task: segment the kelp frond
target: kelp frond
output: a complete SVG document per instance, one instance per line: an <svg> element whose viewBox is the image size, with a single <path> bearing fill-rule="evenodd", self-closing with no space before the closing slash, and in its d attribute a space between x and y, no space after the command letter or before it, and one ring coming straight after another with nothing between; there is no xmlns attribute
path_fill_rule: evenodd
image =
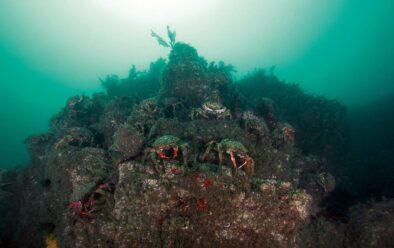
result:
<svg viewBox="0 0 394 248"><path fill-rule="evenodd" d="M169 41L170 42L165 41L162 37L152 30L151 31L151 36L155 38L159 44L160 45L165 47L169 47L173 48L176 42L176 33L173 29L172 31L168 25L167 26L167 34Z"/></svg>
<svg viewBox="0 0 394 248"><path fill-rule="evenodd" d="M160 36L152 30L151 31L151 36L155 38L160 45L166 47L170 47L170 45Z"/></svg>

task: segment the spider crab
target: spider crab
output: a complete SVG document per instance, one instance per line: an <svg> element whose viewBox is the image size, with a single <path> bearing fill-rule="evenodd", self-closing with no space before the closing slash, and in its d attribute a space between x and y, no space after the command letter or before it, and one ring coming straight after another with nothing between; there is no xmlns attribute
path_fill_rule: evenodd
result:
<svg viewBox="0 0 394 248"><path fill-rule="evenodd" d="M153 117L159 114L160 112L157 102L155 98L149 98L140 102L140 103L135 109L135 110L138 114L146 116Z"/></svg>
<svg viewBox="0 0 394 248"><path fill-rule="evenodd" d="M108 193L109 193L113 194L114 190L114 188L112 184L108 183L104 183L99 185L98 186L89 196L88 199L76 201L71 202L69 205L69 209L72 214L79 217L86 217L90 218L95 213L101 211L104 207L104 206L108 199Z"/></svg>
<svg viewBox="0 0 394 248"><path fill-rule="evenodd" d="M316 180L317 183L324 189L325 193L327 193L331 192L335 189L336 185L336 181L334 176L330 173L328 172L323 172L319 174L318 173Z"/></svg>
<svg viewBox="0 0 394 248"><path fill-rule="evenodd" d="M253 135L257 137L261 137L264 135L269 133L268 127L263 119L256 116L253 112L249 111L247 111L242 114L241 118L242 118L244 128L246 132Z"/></svg>
<svg viewBox="0 0 394 248"><path fill-rule="evenodd" d="M282 129L283 138L285 142L293 142L295 138L295 130L290 124L286 123L285 123L284 127Z"/></svg>
<svg viewBox="0 0 394 248"><path fill-rule="evenodd" d="M206 150L203 154L201 158L202 161L206 161L209 160L210 155L212 151L217 152L220 166L223 165L224 155L228 154L230 157L233 166L234 172L238 169L243 169L247 174L254 175L254 168L255 164L253 160L248 153L248 151L245 147L241 142L228 139L225 139L220 142L212 141L208 142Z"/></svg>
<svg viewBox="0 0 394 248"><path fill-rule="evenodd" d="M295 140L295 135L296 131L295 130L290 124L286 123L280 123L277 128L273 131L274 136L276 140L276 145L280 146L288 144L294 144Z"/></svg>
<svg viewBox="0 0 394 248"><path fill-rule="evenodd" d="M188 160L188 155L190 148L188 144L177 137L172 135L165 135L156 139L152 145L152 147L147 148L144 153L144 157L143 160L148 159L156 165L158 165L158 159L167 160L174 160L179 158L179 150L182 154L183 164L186 165Z"/></svg>
<svg viewBox="0 0 394 248"><path fill-rule="evenodd" d="M204 103L203 104L201 108L196 108L192 109L190 116L192 120L197 119L207 119L205 120L213 119L217 119L215 120L222 119L231 119L232 117L231 112L224 106L219 102L217 101L208 101Z"/></svg>

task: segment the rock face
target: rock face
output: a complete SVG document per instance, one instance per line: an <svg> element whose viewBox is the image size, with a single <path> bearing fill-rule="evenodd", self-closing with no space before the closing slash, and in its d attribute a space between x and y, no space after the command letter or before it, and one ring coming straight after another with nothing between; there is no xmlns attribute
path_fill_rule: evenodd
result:
<svg viewBox="0 0 394 248"><path fill-rule="evenodd" d="M352 208L350 212L349 232L350 234L347 240L347 245L358 247L394 247L394 242L393 238L394 232L394 200L387 200L380 203L358 205Z"/></svg>
<svg viewBox="0 0 394 248"><path fill-rule="evenodd" d="M225 167L221 168L215 173L208 171L188 171L171 163L165 165L165 172L159 177L150 174L148 168L140 163L128 162L119 165L119 182L115 196L114 217L119 220L115 243L115 247L129 247L137 243L144 247L162 246L167 247L185 247L214 246L237 247L244 245L263 245L294 246L296 239L297 227L308 220L311 198L303 191L297 191L289 186L285 186L275 181L272 186L263 191L257 186L265 183L253 182L244 174L234 178L229 168ZM280 209L287 209L286 214ZM252 187L258 188L252 192Z"/></svg>
<svg viewBox="0 0 394 248"><path fill-rule="evenodd" d="M2 206L0 245L7 247L43 247L47 237L61 247L300 247L319 243L315 226L327 226L310 219L316 214L320 202L335 186L335 179L327 170L327 165L324 159L314 156L303 156L297 148L297 129L279 119L264 120L265 116L254 113L239 101L240 95L233 88L225 66L208 65L192 46L180 43L173 46L169 61L162 73L162 88L155 98L148 96L139 100L122 95L116 96L117 84L111 84L111 96L97 94L92 97L83 96L70 98L63 110L52 119L50 132L28 138L26 142L32 157L32 165L13 172L14 196L6 198L6 204ZM191 116L192 111L208 101L217 103L218 109L208 109L213 117L225 110L232 113L227 118L198 118L204 114ZM232 140L224 146L218 146L222 140ZM253 160L254 171L248 169ZM138 81L148 80L141 75ZM173 139L159 139L165 136Z"/></svg>

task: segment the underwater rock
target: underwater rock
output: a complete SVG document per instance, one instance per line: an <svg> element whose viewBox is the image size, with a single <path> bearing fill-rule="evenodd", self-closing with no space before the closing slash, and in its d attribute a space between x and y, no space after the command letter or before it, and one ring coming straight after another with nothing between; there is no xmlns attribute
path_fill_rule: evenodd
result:
<svg viewBox="0 0 394 248"><path fill-rule="evenodd" d="M25 143L28 149L32 162L32 164L40 163L40 161L44 160L47 153L49 153L52 148L52 146L55 141L55 137L53 133L45 133L47 134L33 135L29 137L25 140Z"/></svg>
<svg viewBox="0 0 394 248"><path fill-rule="evenodd" d="M325 247L329 248L334 247L393 247L394 243L392 238L394 234L394 204L393 199L386 199L381 202L377 203L358 204L350 209L346 221L338 219L332 216L318 216L312 219L311 223L302 229L299 242L300 247Z"/></svg>
<svg viewBox="0 0 394 248"><path fill-rule="evenodd" d="M327 218L323 216L319 216L314 218L313 218L309 224L303 227L298 238L299 240L299 247L311 248L314 247L324 248L341 247L359 247L353 244L345 245L346 233L347 233L346 226L344 222Z"/></svg>
<svg viewBox="0 0 394 248"><path fill-rule="evenodd" d="M298 176L298 182L299 187L303 188L314 198L313 205L314 211L315 213L319 211L319 205L325 197L329 195L336 187L336 181L334 176L328 171L328 167L327 160L321 158L316 156L310 155L296 160L295 163Z"/></svg>
<svg viewBox="0 0 394 248"><path fill-rule="evenodd" d="M273 131L273 136L274 146L278 148L281 148L290 146L294 146L296 138L295 139L296 133L296 132L294 128L288 123L278 123Z"/></svg>
<svg viewBox="0 0 394 248"><path fill-rule="evenodd" d="M277 245L290 247L295 244L293 238L299 225L308 221L308 211L311 199L304 193L291 188L261 193L257 192L246 193L246 190L252 186L247 176L233 177L227 173L210 175L203 172L192 172L176 175L172 178L164 177L157 177L144 170L150 170L143 165L133 162L127 162L119 165L119 183L115 195L115 201L114 214L119 224L115 243L117 247L127 247L137 243L148 247L161 244L168 248L180 243L185 246L207 246L216 245L220 246L247 245ZM286 209L285 213L280 209Z"/></svg>
<svg viewBox="0 0 394 248"><path fill-rule="evenodd" d="M242 125L246 132L255 137L256 138L256 142L260 142L262 138L263 139L269 139L270 137L270 132L266 123L264 119L257 116L252 112L250 111L246 111L242 113L241 117Z"/></svg>
<svg viewBox="0 0 394 248"><path fill-rule="evenodd" d="M50 133L28 137L26 142L32 157L31 165L16 171L12 182L14 195L6 202L14 208L0 207L7 217L0 227L0 240L14 240L19 247L43 247L46 239L55 237L59 247L306 247L339 234L333 230L344 230L346 225L321 218L320 203L335 187L335 178L328 170L328 161L320 156L303 155L303 148L318 140L326 138L333 130L323 135L319 133L326 123L318 121L316 130L308 130L314 123L305 124L311 113L318 112L333 103L309 97L294 86L278 83L274 76L261 75L245 79L248 87L262 80L264 84L252 90L232 85L231 67L222 63L207 63L192 46L173 41L168 63L160 60L152 64L149 72L138 72L133 66L127 79L109 77L102 83L108 94L96 94L92 97L82 96L71 97L62 111L52 118ZM294 94L309 114L304 114L293 98L272 92L279 89ZM317 110L311 111L308 102L317 106ZM303 143L308 137L314 140ZM321 236L324 231L328 232L328 236ZM145 90L151 84L154 88Z"/></svg>
<svg viewBox="0 0 394 248"><path fill-rule="evenodd" d="M77 127L74 127L63 130L60 136L57 140L54 146L55 149L59 149L62 147L66 146L83 147L90 146L94 146L94 137L93 133L89 130L85 128Z"/></svg>
<svg viewBox="0 0 394 248"><path fill-rule="evenodd" d="M127 117L131 114L133 107L136 103L135 99L128 97L118 97L108 102L105 106L99 121L92 126L98 132L101 139L102 147L109 148L114 143L113 138L115 133L119 128L122 125L127 121Z"/></svg>
<svg viewBox="0 0 394 248"><path fill-rule="evenodd" d="M266 97L262 97L260 98L259 98L255 101L256 111L258 113L266 120L268 125L271 130L276 128L278 121L275 112L274 107L274 103L272 99Z"/></svg>
<svg viewBox="0 0 394 248"><path fill-rule="evenodd" d="M353 207L350 211L350 220L348 226L348 232L346 245L354 247L394 247L394 242L393 238L394 232L394 199L387 199L379 203L360 204Z"/></svg>
<svg viewBox="0 0 394 248"><path fill-rule="evenodd" d="M221 84L215 80L211 81L208 74L207 62L201 57L197 53L196 49L189 45L178 42L174 46L170 52L168 65L163 69L162 83L162 87L160 91L160 97L162 104L169 101L164 99L178 99L185 105L191 107L200 107L205 101L217 99L218 97L217 91Z"/></svg>
<svg viewBox="0 0 394 248"><path fill-rule="evenodd" d="M121 158L125 159L126 158L130 158L138 155L141 151L144 144L144 136L137 129L130 125L126 124L120 126L116 132L114 136L114 143L111 147L112 151L120 153Z"/></svg>
<svg viewBox="0 0 394 248"><path fill-rule="evenodd" d="M304 154L313 154L325 157L330 161L335 162L343 158L349 149L349 130L346 115L347 111L345 106L334 100L327 99L321 96L312 95L306 94L300 86L294 83L287 83L280 80L274 75L266 73L264 70L257 70L234 84L234 86L243 96L244 104L252 107L252 110L262 116L271 130L275 128L278 121L290 123L294 127L297 132L297 144Z"/></svg>
<svg viewBox="0 0 394 248"><path fill-rule="evenodd" d="M102 112L102 102L100 98L100 95L96 94L93 98L83 95L70 97L67 101L66 106L57 114L51 119L50 124L51 129L55 132L68 128L75 127L87 127L95 123L97 123Z"/></svg>

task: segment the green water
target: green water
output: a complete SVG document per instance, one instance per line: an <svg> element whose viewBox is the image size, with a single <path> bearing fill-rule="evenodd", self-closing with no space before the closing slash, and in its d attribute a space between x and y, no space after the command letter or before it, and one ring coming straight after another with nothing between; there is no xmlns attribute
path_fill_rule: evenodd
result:
<svg viewBox="0 0 394 248"><path fill-rule="evenodd" d="M105 0L77 2L71 1L32 0L28 1L1 0L0 8L0 167L12 167L27 164L28 158L23 142L28 135L47 131L49 118L60 109L70 95L101 91L99 80L112 72L124 77L133 63L140 69L147 68L150 62L161 56L166 57L169 51L157 45L155 40L150 37L150 28L162 33L168 23L177 31L178 40L192 44L207 60L222 60L235 66L238 72L235 76L239 79L249 71L258 67L269 68L275 64L275 73L280 79L297 82L308 92L336 99L349 106L368 104L394 90L394 48L394 25L391 14L394 10L394 2L390 0L369 1L355 0L297 0L275 0L191 1L196 5L189 9L183 1L175 1L173 5L160 1L162 12L151 6L141 7L139 0L122 7L113 7Z"/></svg>

